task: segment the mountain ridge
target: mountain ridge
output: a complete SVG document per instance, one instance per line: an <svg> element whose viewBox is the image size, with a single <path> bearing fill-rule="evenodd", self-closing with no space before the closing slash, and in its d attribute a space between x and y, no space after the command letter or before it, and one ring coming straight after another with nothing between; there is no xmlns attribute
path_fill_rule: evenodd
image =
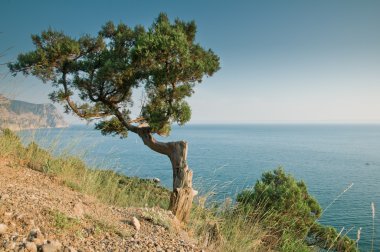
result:
<svg viewBox="0 0 380 252"><path fill-rule="evenodd" d="M68 125L65 121L62 115L59 113L54 105L49 103L43 104L37 104L19 100L12 100L0 94L0 128L8 128L12 130L36 129L39 128L59 128L68 127Z"/></svg>

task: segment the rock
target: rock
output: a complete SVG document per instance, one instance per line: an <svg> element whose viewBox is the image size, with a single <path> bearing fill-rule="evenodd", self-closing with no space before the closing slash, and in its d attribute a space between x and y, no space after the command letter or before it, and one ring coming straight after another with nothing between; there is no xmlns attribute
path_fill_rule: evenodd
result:
<svg viewBox="0 0 380 252"><path fill-rule="evenodd" d="M37 245L33 242L28 242L26 243L25 244L25 250L28 252L37 252Z"/></svg>
<svg viewBox="0 0 380 252"><path fill-rule="evenodd" d="M75 248L71 247L65 247L63 251L64 252L77 252L77 250Z"/></svg>
<svg viewBox="0 0 380 252"><path fill-rule="evenodd" d="M62 246L60 242L56 241L48 241L48 243L43 245L42 244L41 251L44 252L59 252L62 248Z"/></svg>
<svg viewBox="0 0 380 252"><path fill-rule="evenodd" d="M16 249L16 243L12 241L6 245L5 248L8 249L7 252L8 250L12 251Z"/></svg>
<svg viewBox="0 0 380 252"><path fill-rule="evenodd" d="M2 223L0 225L0 235L5 234L6 233L8 228L7 225L6 225Z"/></svg>
<svg viewBox="0 0 380 252"><path fill-rule="evenodd" d="M133 225L137 231L139 231L141 226L140 227L140 223L139 220L135 217L133 217L132 222Z"/></svg>
<svg viewBox="0 0 380 252"><path fill-rule="evenodd" d="M44 239L35 238L33 241L37 246L40 246L44 244L45 243Z"/></svg>
<svg viewBox="0 0 380 252"><path fill-rule="evenodd" d="M192 191L193 195L194 196L198 195L198 191L193 189Z"/></svg>
<svg viewBox="0 0 380 252"><path fill-rule="evenodd" d="M79 203L76 203L73 209L73 213L75 217L79 218L83 217L84 213L85 213L83 204L81 202L77 202Z"/></svg>
<svg viewBox="0 0 380 252"><path fill-rule="evenodd" d="M158 178L153 178L153 180L152 178L153 182L158 183L160 183L160 179Z"/></svg>
<svg viewBox="0 0 380 252"><path fill-rule="evenodd" d="M31 241L32 242L36 240L36 239L39 240L43 240L44 237L43 236L39 228L35 228L31 230L28 237L28 241Z"/></svg>
<svg viewBox="0 0 380 252"><path fill-rule="evenodd" d="M4 219L6 220L10 220L12 217L12 213L10 212L5 212L4 215Z"/></svg>
<svg viewBox="0 0 380 252"><path fill-rule="evenodd" d="M4 194L0 196L1 201L2 200L6 200L10 198L11 197L7 194Z"/></svg>

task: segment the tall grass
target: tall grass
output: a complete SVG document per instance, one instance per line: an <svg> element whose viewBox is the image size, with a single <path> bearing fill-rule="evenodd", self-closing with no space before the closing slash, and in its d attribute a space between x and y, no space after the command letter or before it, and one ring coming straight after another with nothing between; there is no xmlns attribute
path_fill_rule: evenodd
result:
<svg viewBox="0 0 380 252"><path fill-rule="evenodd" d="M124 176L111 170L94 169L88 166L78 157L69 156L65 154L56 157L51 154L53 150L45 150L40 148L35 142L30 142L25 148L18 136L9 130L4 130L0 138L0 157L8 159L14 166L26 166L34 170L46 173L47 174L57 176L64 184L73 189L93 196L106 203L124 207L131 206L158 206L166 209L169 203L170 191L150 180Z"/></svg>
<svg viewBox="0 0 380 252"><path fill-rule="evenodd" d="M207 247L211 251L270 251L276 247L277 243L277 238L271 235L262 225L262 220L257 216L253 216L247 212L237 210L233 206L229 206L228 201L221 205L216 205L206 208L199 204L194 204L191 215L189 226L190 229L196 237L198 237L200 243L203 247Z"/></svg>

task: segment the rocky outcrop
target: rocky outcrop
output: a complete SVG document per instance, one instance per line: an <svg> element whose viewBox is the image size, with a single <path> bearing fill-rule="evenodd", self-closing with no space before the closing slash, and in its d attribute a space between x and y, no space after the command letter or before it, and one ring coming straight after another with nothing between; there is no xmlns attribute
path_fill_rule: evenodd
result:
<svg viewBox="0 0 380 252"><path fill-rule="evenodd" d="M64 120L61 114L57 110L54 105L50 104L35 104L27 102L16 100L11 100L5 97L0 94L0 128L8 128L12 130L32 129L39 128L56 128L67 127L68 125Z"/></svg>

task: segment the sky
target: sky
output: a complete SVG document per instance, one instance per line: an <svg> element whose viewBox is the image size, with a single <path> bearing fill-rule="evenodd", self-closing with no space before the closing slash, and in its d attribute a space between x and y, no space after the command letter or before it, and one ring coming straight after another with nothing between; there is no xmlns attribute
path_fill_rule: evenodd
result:
<svg viewBox="0 0 380 252"><path fill-rule="evenodd" d="M212 49L221 59L221 69L213 76L205 79L196 89L189 101L192 108L192 123L380 123L380 1L323 0L317 1L302 0L296 1L265 0L261 1L215 1L211 0L179 1L159 0L143 1L97 1L71 0L61 1L47 0L31 1L1 0L0 5L0 51L3 55L0 59L0 63L14 61L19 53L27 52L33 48L30 36L50 27L75 37L85 34L95 35L103 24L110 20L116 23L123 22L132 27L138 24L149 26L160 12L165 12L172 20L177 17L186 21L195 20L198 30L196 39L203 47ZM38 103L49 102L47 94L52 90L49 86L32 77L12 77L5 66L0 65L0 92L12 98ZM70 122L79 122L71 117L65 118Z"/></svg>

